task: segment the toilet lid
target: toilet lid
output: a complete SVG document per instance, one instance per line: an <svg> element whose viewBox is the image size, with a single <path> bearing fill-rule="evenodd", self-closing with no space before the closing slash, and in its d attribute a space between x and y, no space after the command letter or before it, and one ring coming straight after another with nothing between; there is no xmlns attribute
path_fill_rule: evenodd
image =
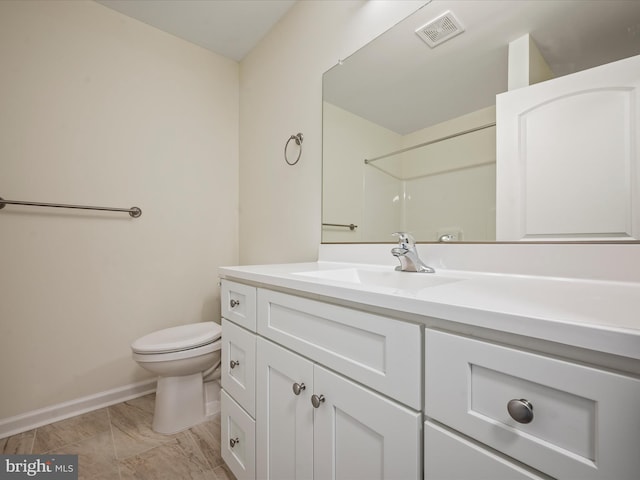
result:
<svg viewBox="0 0 640 480"><path fill-rule="evenodd" d="M202 346L213 342L221 337L221 326L213 322L201 322L173 327L157 331L144 336L138 339L131 344L132 351L136 353L165 353L185 350Z"/></svg>

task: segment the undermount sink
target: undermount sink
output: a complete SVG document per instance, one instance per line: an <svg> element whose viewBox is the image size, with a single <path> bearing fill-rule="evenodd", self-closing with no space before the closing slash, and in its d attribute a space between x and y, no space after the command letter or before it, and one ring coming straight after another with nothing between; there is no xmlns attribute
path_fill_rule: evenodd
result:
<svg viewBox="0 0 640 480"><path fill-rule="evenodd" d="M456 282L462 280L462 278L447 277L436 274L424 273L401 272L392 269L386 270L378 270L354 267L341 269L319 270L295 273L295 275L310 277L321 280L343 282L364 286L390 288L405 290L412 290L421 289Z"/></svg>

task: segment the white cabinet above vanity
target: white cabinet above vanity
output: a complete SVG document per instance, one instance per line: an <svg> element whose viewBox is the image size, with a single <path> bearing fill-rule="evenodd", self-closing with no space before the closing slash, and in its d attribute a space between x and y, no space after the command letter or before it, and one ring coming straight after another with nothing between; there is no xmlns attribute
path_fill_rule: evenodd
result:
<svg viewBox="0 0 640 480"><path fill-rule="evenodd" d="M640 395L640 295L640 284L441 271L435 274L395 272L392 267L322 262L307 264L275 265L221 268L224 348L222 432L223 457L237 478L450 479L635 479L640 468L640 415L636 414ZM245 312L235 320L234 308ZM255 324L245 313L254 311Z"/></svg>

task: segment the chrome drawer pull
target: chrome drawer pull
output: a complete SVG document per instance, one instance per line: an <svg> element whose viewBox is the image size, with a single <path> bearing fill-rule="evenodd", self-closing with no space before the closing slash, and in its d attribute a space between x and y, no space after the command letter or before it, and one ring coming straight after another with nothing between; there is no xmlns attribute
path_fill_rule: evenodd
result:
<svg viewBox="0 0 640 480"><path fill-rule="evenodd" d="M230 306L231 308L235 308L236 306L240 305L240 301L239 300L231 299L230 302Z"/></svg>
<svg viewBox="0 0 640 480"><path fill-rule="evenodd" d="M300 393L306 389L306 387L304 383L299 383L301 384L295 383L294 383L292 387L293 389L293 393L296 395L300 395Z"/></svg>
<svg viewBox="0 0 640 480"><path fill-rule="evenodd" d="M230 368L233 369L237 366L241 364L239 363L241 362L232 360L230 362Z"/></svg>
<svg viewBox="0 0 640 480"><path fill-rule="evenodd" d="M319 408L320 404L325 402L325 398L324 395L320 395L320 396L314 394L311 398L311 402L314 408Z"/></svg>
<svg viewBox="0 0 640 480"><path fill-rule="evenodd" d="M230 446L232 448L234 448L235 445L239 443L239 438L236 437L234 440L233 438L229 440Z"/></svg>
<svg viewBox="0 0 640 480"><path fill-rule="evenodd" d="M530 423L533 419L533 406L528 400L524 399L513 399L508 402L507 407L508 412L512 419L520 423L525 424Z"/></svg>

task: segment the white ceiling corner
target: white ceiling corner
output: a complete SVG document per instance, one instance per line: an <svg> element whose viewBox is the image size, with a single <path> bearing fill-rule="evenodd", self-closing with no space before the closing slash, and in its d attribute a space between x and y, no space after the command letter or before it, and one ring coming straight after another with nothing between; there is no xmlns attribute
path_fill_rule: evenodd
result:
<svg viewBox="0 0 640 480"><path fill-rule="evenodd" d="M296 0L94 0L99 3L116 11L219 54L240 62L262 39L296 2Z"/></svg>

